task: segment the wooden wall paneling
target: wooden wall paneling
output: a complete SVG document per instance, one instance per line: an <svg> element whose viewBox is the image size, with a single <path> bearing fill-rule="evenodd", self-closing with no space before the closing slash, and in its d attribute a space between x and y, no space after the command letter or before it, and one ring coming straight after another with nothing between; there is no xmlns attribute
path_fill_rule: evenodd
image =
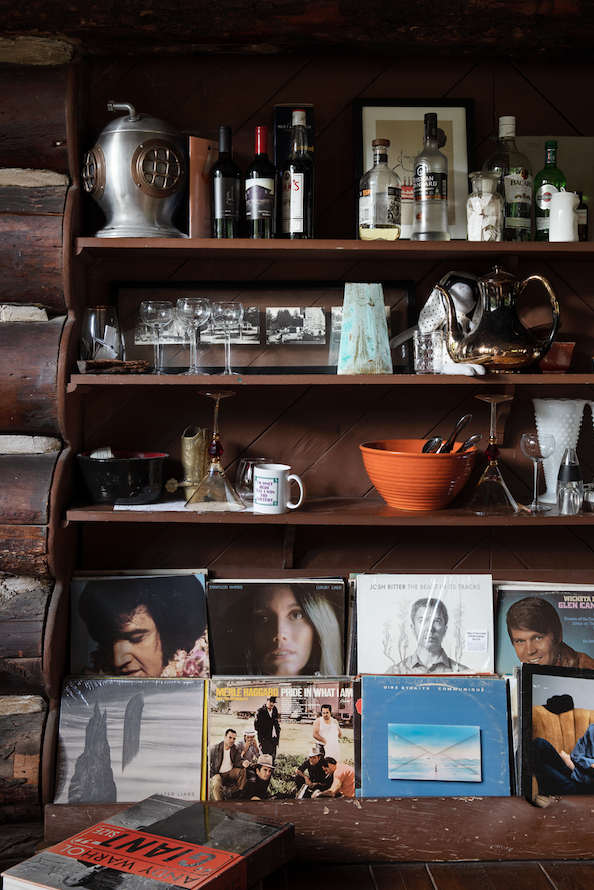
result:
<svg viewBox="0 0 594 890"><path fill-rule="evenodd" d="M554 886L556 890L589 890L594 879L594 862L563 862L545 861L539 865L544 873Z"/></svg>
<svg viewBox="0 0 594 890"><path fill-rule="evenodd" d="M513 549L515 544L515 537L505 533L505 540L502 540L499 535L500 529L494 527L491 531L491 563L490 567L495 577L499 573L507 571L519 572L526 571L526 565L518 551Z"/></svg>
<svg viewBox="0 0 594 890"><path fill-rule="evenodd" d="M49 571L48 562L48 535L46 526L30 526L0 525L0 571L17 575L32 575L38 577L46 577Z"/></svg>
<svg viewBox="0 0 594 890"><path fill-rule="evenodd" d="M40 819L40 786L41 782L40 765L40 755L48 705L42 697L30 695L22 696L0 695L0 823L33 819Z"/></svg>
<svg viewBox="0 0 594 890"><path fill-rule="evenodd" d="M533 84L546 99L549 104L542 122L546 127L546 133L562 135L594 135L594 125L589 115L584 115L582 97L594 88L594 74L588 62L574 58L563 64L563 77L559 77L559 69L543 60L530 60L517 58L514 62L515 67L529 83ZM567 90L567 83L572 83L575 87Z"/></svg>
<svg viewBox="0 0 594 890"><path fill-rule="evenodd" d="M497 529L497 537L511 552L516 554L527 569L570 569L578 567L585 569L594 569L594 550L583 541L570 526L542 525L534 529L528 526L518 529L511 525Z"/></svg>
<svg viewBox="0 0 594 890"><path fill-rule="evenodd" d="M459 567L469 553L482 543L488 535L488 529L479 527L440 527L440 529L412 527L406 537L402 538L394 548L382 559L377 562L374 571L392 573L462 571L467 571ZM481 571L489 571L488 558L488 551L485 547L483 552L486 561Z"/></svg>
<svg viewBox="0 0 594 890"><path fill-rule="evenodd" d="M68 73L67 67L49 67L41 66L21 67L1 66L0 71L0 86L3 112L0 127L0 167L27 167L44 168L64 173L69 173L65 107L66 86Z"/></svg>
<svg viewBox="0 0 594 890"><path fill-rule="evenodd" d="M370 869L367 864L353 865L328 865L320 864L316 869L316 879L327 890L350 890L355 887L359 890L378 890ZM263 890L272 890L281 883L285 890L299 890L311 880L311 873L307 872L308 865L291 862L275 872L262 882Z"/></svg>
<svg viewBox="0 0 594 890"><path fill-rule="evenodd" d="M47 524L49 517L49 502L50 488L54 471L60 452L51 452L46 454L12 455L0 454L0 522L22 524Z"/></svg>
<svg viewBox="0 0 594 890"><path fill-rule="evenodd" d="M535 78L534 82L528 79L523 71L516 65L515 61L504 61L498 60L494 65L493 95L494 111L497 118L501 115L516 115L517 135L546 135L546 133L555 133L559 135L578 135L561 110L564 104L550 102Z"/></svg>
<svg viewBox="0 0 594 890"><path fill-rule="evenodd" d="M57 372L59 344L65 319L60 315L47 322L13 322L0 325L0 378L2 385L0 392L0 432L13 433L60 435L58 416Z"/></svg>
<svg viewBox="0 0 594 890"><path fill-rule="evenodd" d="M391 864L372 863L369 867L375 883L376 890L437 890L432 880L425 865L415 863Z"/></svg>
<svg viewBox="0 0 594 890"><path fill-rule="evenodd" d="M426 867L435 890L473 890L478 887L488 890L504 887L508 890L554 890L548 877L538 863L522 863L520 867L513 863L503 862L497 863L431 864Z"/></svg>
<svg viewBox="0 0 594 890"><path fill-rule="evenodd" d="M391 528L383 527L369 529L346 527L298 527L297 531L294 552L295 565L305 572L314 575L334 572L344 577L350 572L373 572L380 561L403 541L407 539L410 529L404 526Z"/></svg>

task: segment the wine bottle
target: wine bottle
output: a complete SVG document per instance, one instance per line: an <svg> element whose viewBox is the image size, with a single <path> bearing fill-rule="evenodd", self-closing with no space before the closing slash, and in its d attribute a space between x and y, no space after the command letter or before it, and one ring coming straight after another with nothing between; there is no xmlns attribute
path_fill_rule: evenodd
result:
<svg viewBox="0 0 594 890"><path fill-rule="evenodd" d="M498 189L505 200L503 241L531 241L531 213L533 190L532 168L529 159L516 148L515 141L516 120L514 116L504 116L499 118L499 138L494 153L487 158L483 165L483 170L494 171L500 174Z"/></svg>
<svg viewBox="0 0 594 890"><path fill-rule="evenodd" d="M231 151L231 140L232 132L230 126L219 126L219 158L210 170L212 234L213 238L239 238L239 227L241 200L241 171L237 164L233 161Z"/></svg>
<svg viewBox="0 0 594 890"><path fill-rule="evenodd" d="M283 165L282 178L282 199L281 228L283 237L293 239L306 239L314 237L314 185L315 171L313 159L309 155L308 150L305 111L300 109L292 111L292 153Z"/></svg>
<svg viewBox="0 0 594 890"><path fill-rule="evenodd" d="M414 216L411 240L434 241L449 241L447 210L447 157L438 149L437 115L433 113L424 114L424 147L414 162Z"/></svg>
<svg viewBox="0 0 594 890"><path fill-rule="evenodd" d="M264 126L257 126L255 132L255 158L246 171L244 186L246 226L248 237L257 239L274 237L276 169L268 157L268 128Z"/></svg>
<svg viewBox="0 0 594 890"><path fill-rule="evenodd" d="M359 185L358 224L358 238L365 241L374 240L394 241L400 237L401 229L401 182L399 176L388 166L388 149L391 142L387 139L374 139L372 143L373 153L373 167L361 177Z"/></svg>
<svg viewBox="0 0 594 890"><path fill-rule="evenodd" d="M535 241L549 241L549 220L551 195L566 188L566 177L556 165L557 141L549 140L545 142L545 167L535 176L534 183L535 207Z"/></svg>
<svg viewBox="0 0 594 890"><path fill-rule="evenodd" d="M575 191L579 198L580 202L577 208L578 224L578 240L582 242L588 241L588 207L583 198L583 192L579 191Z"/></svg>

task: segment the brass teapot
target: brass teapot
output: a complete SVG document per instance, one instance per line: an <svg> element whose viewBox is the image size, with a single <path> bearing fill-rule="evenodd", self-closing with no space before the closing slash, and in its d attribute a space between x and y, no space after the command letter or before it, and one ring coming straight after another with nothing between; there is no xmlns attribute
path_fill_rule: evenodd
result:
<svg viewBox="0 0 594 890"><path fill-rule="evenodd" d="M473 315L471 332L465 335L460 327L451 295L440 284L435 287L441 293L447 315L445 338L447 350L453 361L460 363L474 363L484 366L487 371L497 373L508 373L519 372L543 358L552 345L559 327L559 304L549 281L540 275L531 275L522 281L496 265L492 273L485 276L477 282L479 295L477 306ZM529 281L540 281L549 295L553 316L552 328L546 340L538 340L521 322L516 312L516 303Z"/></svg>

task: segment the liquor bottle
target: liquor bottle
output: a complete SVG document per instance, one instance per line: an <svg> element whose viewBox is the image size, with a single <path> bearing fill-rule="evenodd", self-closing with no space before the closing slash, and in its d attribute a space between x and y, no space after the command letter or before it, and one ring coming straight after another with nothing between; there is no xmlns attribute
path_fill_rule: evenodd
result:
<svg viewBox="0 0 594 890"><path fill-rule="evenodd" d="M532 169L529 159L517 150L515 143L515 134L516 120L514 116L504 116L499 118L499 138L494 153L487 158L483 166L483 170L498 172L500 177L498 189L505 200L503 241L531 241L531 211L533 191Z"/></svg>
<svg viewBox="0 0 594 890"><path fill-rule="evenodd" d="M551 194L566 189L566 177L556 165L557 142L549 139L545 144L545 167L535 176L534 183L535 207L535 241L549 241L549 221Z"/></svg>
<svg viewBox="0 0 594 890"><path fill-rule="evenodd" d="M578 241L583 242L588 241L588 207L583 198L583 192L579 191L575 191L579 198L580 202L577 208L578 224Z"/></svg>
<svg viewBox="0 0 594 890"><path fill-rule="evenodd" d="M447 157L438 149L437 128L437 115L433 113L424 114L424 147L414 162L414 216L411 240L434 241L450 241L447 214Z"/></svg>
<svg viewBox="0 0 594 890"><path fill-rule="evenodd" d="M268 157L268 128L264 126L257 126L255 130L255 158L246 171L244 187L245 195L245 212L247 233L248 237L257 239L274 237L276 169Z"/></svg>
<svg viewBox="0 0 594 890"><path fill-rule="evenodd" d="M239 234L239 226L241 202L241 188L242 180L240 168L232 159L231 148L231 140L232 132L230 126L219 126L219 158L210 170L212 221L212 238L237 238Z"/></svg>
<svg viewBox="0 0 594 890"><path fill-rule="evenodd" d="M282 198L281 229L283 237L293 239L306 239L314 237L314 180L315 172L314 163L308 152L305 110L298 109L292 112L292 153L283 165L282 178Z"/></svg>
<svg viewBox="0 0 594 890"><path fill-rule="evenodd" d="M400 237L401 229L401 182L399 176L388 166L388 149L391 142L387 139L374 139L372 143L373 153L373 167L361 177L359 185L358 226L358 238L365 241L374 240L394 241Z"/></svg>

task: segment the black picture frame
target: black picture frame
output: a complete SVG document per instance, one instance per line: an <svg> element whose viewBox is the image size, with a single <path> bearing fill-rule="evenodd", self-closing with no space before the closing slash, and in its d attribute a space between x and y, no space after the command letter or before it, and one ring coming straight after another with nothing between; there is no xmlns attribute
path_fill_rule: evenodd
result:
<svg viewBox="0 0 594 890"><path fill-rule="evenodd" d="M403 221L401 238L409 238L412 221L412 165L423 144L423 124L424 114L435 111L438 116L438 127L442 128L450 143L441 148L448 158L449 164L448 188L449 200L448 213L451 239L466 240L466 219L465 206L469 191L468 175L475 169L474 134L474 101L470 99L438 99L426 98L412 99L367 98L353 100L353 119L355 182L358 183L362 175L373 166L371 141L376 138L389 138L391 143L387 161L402 180L402 211Z"/></svg>

